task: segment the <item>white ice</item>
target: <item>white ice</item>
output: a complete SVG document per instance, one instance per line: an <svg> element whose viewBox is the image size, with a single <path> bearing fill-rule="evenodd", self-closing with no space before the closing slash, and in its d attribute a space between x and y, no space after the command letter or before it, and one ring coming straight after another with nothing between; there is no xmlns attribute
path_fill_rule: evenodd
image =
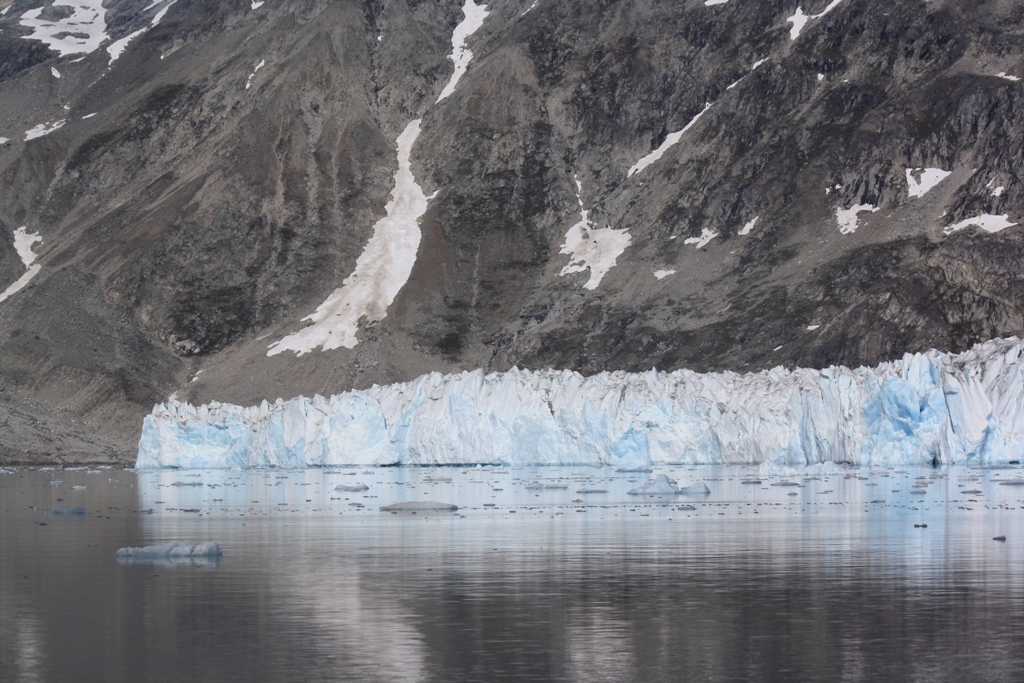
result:
<svg viewBox="0 0 1024 683"><path fill-rule="evenodd" d="M119 549L116 553L117 557L138 559L188 557L218 557L223 554L217 542L204 542L196 544L181 542L170 542L158 545L141 547L127 547Z"/></svg>
<svg viewBox="0 0 1024 683"><path fill-rule="evenodd" d="M907 167L906 172L906 177L908 185L908 193L910 197L917 198L922 197L951 174L951 172L936 168L912 169Z"/></svg>
<svg viewBox="0 0 1024 683"><path fill-rule="evenodd" d="M737 233L741 236L748 235L752 231L756 224L760 216L757 216L744 225L742 229Z"/></svg>
<svg viewBox="0 0 1024 683"><path fill-rule="evenodd" d="M858 229L858 214L862 212L877 212L879 208L869 204L859 204L846 209L837 208L836 213L836 217L840 230L840 234L852 234Z"/></svg>
<svg viewBox="0 0 1024 683"><path fill-rule="evenodd" d="M643 170L661 158L668 149L678 143L684 134L711 108L712 103L708 102L702 111L697 114L685 127L674 133L669 134L663 142L658 148L641 159L632 167L628 171L627 178Z"/></svg>
<svg viewBox="0 0 1024 683"><path fill-rule="evenodd" d="M676 273L677 271L673 269L664 269L658 270L653 273L654 277L659 280Z"/></svg>
<svg viewBox="0 0 1024 683"><path fill-rule="evenodd" d="M178 1L176 0L171 0L164 7L159 10L153 18L151 22L151 26L155 26L158 25L167 13L170 8Z"/></svg>
<svg viewBox="0 0 1024 683"><path fill-rule="evenodd" d="M17 280L6 288L0 295L0 303L4 302L14 294L24 288L28 283L41 269L40 264L35 263L37 256L33 253L32 246L37 242L42 242L40 234L28 232L24 225L13 232L13 244L16 252L26 268L26 272Z"/></svg>
<svg viewBox="0 0 1024 683"><path fill-rule="evenodd" d="M55 67L51 67L51 72L52 76L58 79L62 78L60 73Z"/></svg>
<svg viewBox="0 0 1024 683"><path fill-rule="evenodd" d="M309 399L303 397L247 408L217 403L197 407L175 401L158 405L144 421L136 467L307 467L349 465L502 463L512 465L591 464L634 467L663 463L743 463L776 467L836 463L876 466L931 463L1002 464L1024 457L1024 350L1018 338L991 340L960 354L931 352L914 354L870 368L787 369L780 367L756 373L606 372L588 377L569 371L464 372L452 375L429 374L409 382Z"/></svg>
<svg viewBox="0 0 1024 683"><path fill-rule="evenodd" d="M730 0L705 0L705 6L713 6L718 5L725 4Z"/></svg>
<svg viewBox="0 0 1024 683"><path fill-rule="evenodd" d="M470 35L480 28L488 13L487 6L482 4L478 5L472 0L466 0L463 7L464 19L456 27L452 36L452 44L453 50L450 56L455 65L453 74L436 101L439 102L452 94L458 82L464 74L473 55L465 46L466 41Z"/></svg>
<svg viewBox="0 0 1024 683"><path fill-rule="evenodd" d="M418 220L426 211L429 199L416 182L411 169L411 150L420 132L420 118L409 123L397 140L399 168L395 175L395 185L385 209L387 215L375 224L373 234L358 259L353 273L310 315L302 319L313 324L270 345L267 356L272 356L289 349L300 356L319 347L326 351L342 347L353 348L358 344L357 334L359 321L365 318L368 324L384 319L390 305L410 276L415 262L421 236Z"/></svg>
<svg viewBox="0 0 1024 683"><path fill-rule="evenodd" d="M252 0L251 5L251 10L255 10L259 8L264 4L264 0Z"/></svg>
<svg viewBox="0 0 1024 683"><path fill-rule="evenodd" d="M582 188L580 181L576 178L578 204L580 208L581 220L569 229L559 254L570 255L569 263L560 271L560 277L590 269L590 277L584 288L591 290L596 289L605 275L615 264L617 259L629 245L632 239L627 230L616 230L609 227L599 229L592 226L581 196Z"/></svg>
<svg viewBox="0 0 1024 683"><path fill-rule="evenodd" d="M1005 188L1002 186L998 186L992 190L991 195L991 196L1000 197L1003 192Z"/></svg>
<svg viewBox="0 0 1024 683"><path fill-rule="evenodd" d="M719 235L719 233L714 232L707 228L703 228L700 236L688 238L684 240L684 244L688 245L692 244L695 245L695 249L700 249L707 245L713 239Z"/></svg>
<svg viewBox="0 0 1024 683"><path fill-rule="evenodd" d="M50 125L46 124L40 124L25 132L25 141L28 141L42 137L51 133L59 129L65 125L66 121L62 119Z"/></svg>
<svg viewBox="0 0 1024 683"><path fill-rule="evenodd" d="M833 0L823 11L815 15L806 15L799 6L796 11L787 21L793 23L790 31L791 35L791 40L796 40L809 20L821 18L827 14L840 4L844 0Z"/></svg>
<svg viewBox="0 0 1024 683"><path fill-rule="evenodd" d="M1018 224L1009 221L1009 215L1004 215L1000 216L988 214L983 214L978 216L964 220L958 223L945 227L943 232L948 235L971 226L976 226L989 233L996 233Z"/></svg>
<svg viewBox="0 0 1024 683"><path fill-rule="evenodd" d="M9 140L9 139L4 137L0 137L0 145L2 145L10 141Z"/></svg>
<svg viewBox="0 0 1024 683"><path fill-rule="evenodd" d="M103 0L55 0L53 7L70 7L73 11L68 17L56 20L48 20L40 18L44 7L26 11L20 18L20 24L33 29L33 33L22 38L43 42L62 56L73 54L90 53L98 49L107 38L105 18L106 10L102 4Z"/></svg>
<svg viewBox="0 0 1024 683"><path fill-rule="evenodd" d="M822 326L818 324L813 324L806 327L807 331L814 331L820 328Z"/></svg>
<svg viewBox="0 0 1024 683"><path fill-rule="evenodd" d="M1020 80L1019 77L1007 74L1004 72L1000 72L994 75L998 76L997 77L1005 79L1011 81L1015 82Z"/></svg>

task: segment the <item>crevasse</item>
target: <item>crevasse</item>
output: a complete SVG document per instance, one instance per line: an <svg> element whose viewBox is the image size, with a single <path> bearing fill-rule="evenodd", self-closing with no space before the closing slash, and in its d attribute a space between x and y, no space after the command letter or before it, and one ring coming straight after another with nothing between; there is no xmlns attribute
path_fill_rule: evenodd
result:
<svg viewBox="0 0 1024 683"><path fill-rule="evenodd" d="M156 406L144 422L137 462L138 468L308 467L341 465L528 464L582 464L635 466L662 463L741 463L797 466L831 462L885 466L935 463L999 464L1020 458L1024 449L1024 355L1019 338L991 340L961 354L917 353L873 368L775 369L751 374L678 372L604 373L587 378L571 371L511 371L486 375L481 371L450 375L428 374L410 382L309 399L302 397L248 408L216 403L198 407L174 401Z"/></svg>

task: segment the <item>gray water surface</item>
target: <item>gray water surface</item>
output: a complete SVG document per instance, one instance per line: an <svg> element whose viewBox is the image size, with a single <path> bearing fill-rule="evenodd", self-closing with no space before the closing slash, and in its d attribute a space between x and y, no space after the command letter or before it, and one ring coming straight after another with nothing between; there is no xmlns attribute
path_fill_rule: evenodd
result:
<svg viewBox="0 0 1024 683"><path fill-rule="evenodd" d="M662 467L680 486L705 480L712 494L638 499L625 493L651 476L585 468L397 468L279 471L9 471L0 473L0 681L19 681L949 681L1019 681L1024 665L1024 486L1003 486L1021 470L936 469L763 477L761 484L742 484L758 472L740 467ZM118 547L216 540L225 552L219 563L122 564L114 557ZM461 506L455 514L387 514L377 508L402 500L436 500ZM364 492L336 492L337 484L368 484ZM86 515L54 515L59 507L84 507ZM562 488L526 489L536 483Z"/></svg>

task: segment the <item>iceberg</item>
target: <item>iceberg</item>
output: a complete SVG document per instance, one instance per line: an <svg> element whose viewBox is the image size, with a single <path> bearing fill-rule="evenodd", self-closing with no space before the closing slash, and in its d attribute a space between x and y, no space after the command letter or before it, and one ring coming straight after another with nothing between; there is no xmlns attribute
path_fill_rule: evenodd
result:
<svg viewBox="0 0 1024 683"><path fill-rule="evenodd" d="M156 406L144 420L136 464L138 468L213 468L500 464L509 465L587 465L635 468L661 464L756 464L762 476L804 467L828 473L846 465L886 467L935 464L1004 465L1024 457L1024 354L1019 338L990 340L960 354L933 352L910 354L872 368L772 369L756 373L608 372L588 377L566 370L432 373L407 382L311 399L300 397L247 407L218 403L196 406L174 400Z"/></svg>
<svg viewBox="0 0 1024 683"><path fill-rule="evenodd" d="M217 542L204 542L196 544L181 542L171 542L158 545L141 547L127 547L119 549L116 553L116 557L137 560L148 560L172 558L209 558L222 556L222 552Z"/></svg>

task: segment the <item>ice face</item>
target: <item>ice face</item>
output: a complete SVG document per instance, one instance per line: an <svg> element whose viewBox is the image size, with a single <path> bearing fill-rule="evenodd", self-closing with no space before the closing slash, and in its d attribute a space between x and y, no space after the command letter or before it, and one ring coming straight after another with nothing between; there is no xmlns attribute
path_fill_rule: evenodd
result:
<svg viewBox="0 0 1024 683"><path fill-rule="evenodd" d="M587 377L568 371L465 372L452 375L428 374L410 382L309 399L302 397L248 408L216 403L197 407L176 401L158 405L144 421L137 462L139 468L309 467L343 465L506 463L510 465L608 465L637 468L655 463L757 463L767 470L836 463L885 466L934 463L1001 464L1024 456L1024 355L1020 339L989 341L961 354L921 353L870 368L774 369L752 374L676 372L608 373Z"/></svg>

